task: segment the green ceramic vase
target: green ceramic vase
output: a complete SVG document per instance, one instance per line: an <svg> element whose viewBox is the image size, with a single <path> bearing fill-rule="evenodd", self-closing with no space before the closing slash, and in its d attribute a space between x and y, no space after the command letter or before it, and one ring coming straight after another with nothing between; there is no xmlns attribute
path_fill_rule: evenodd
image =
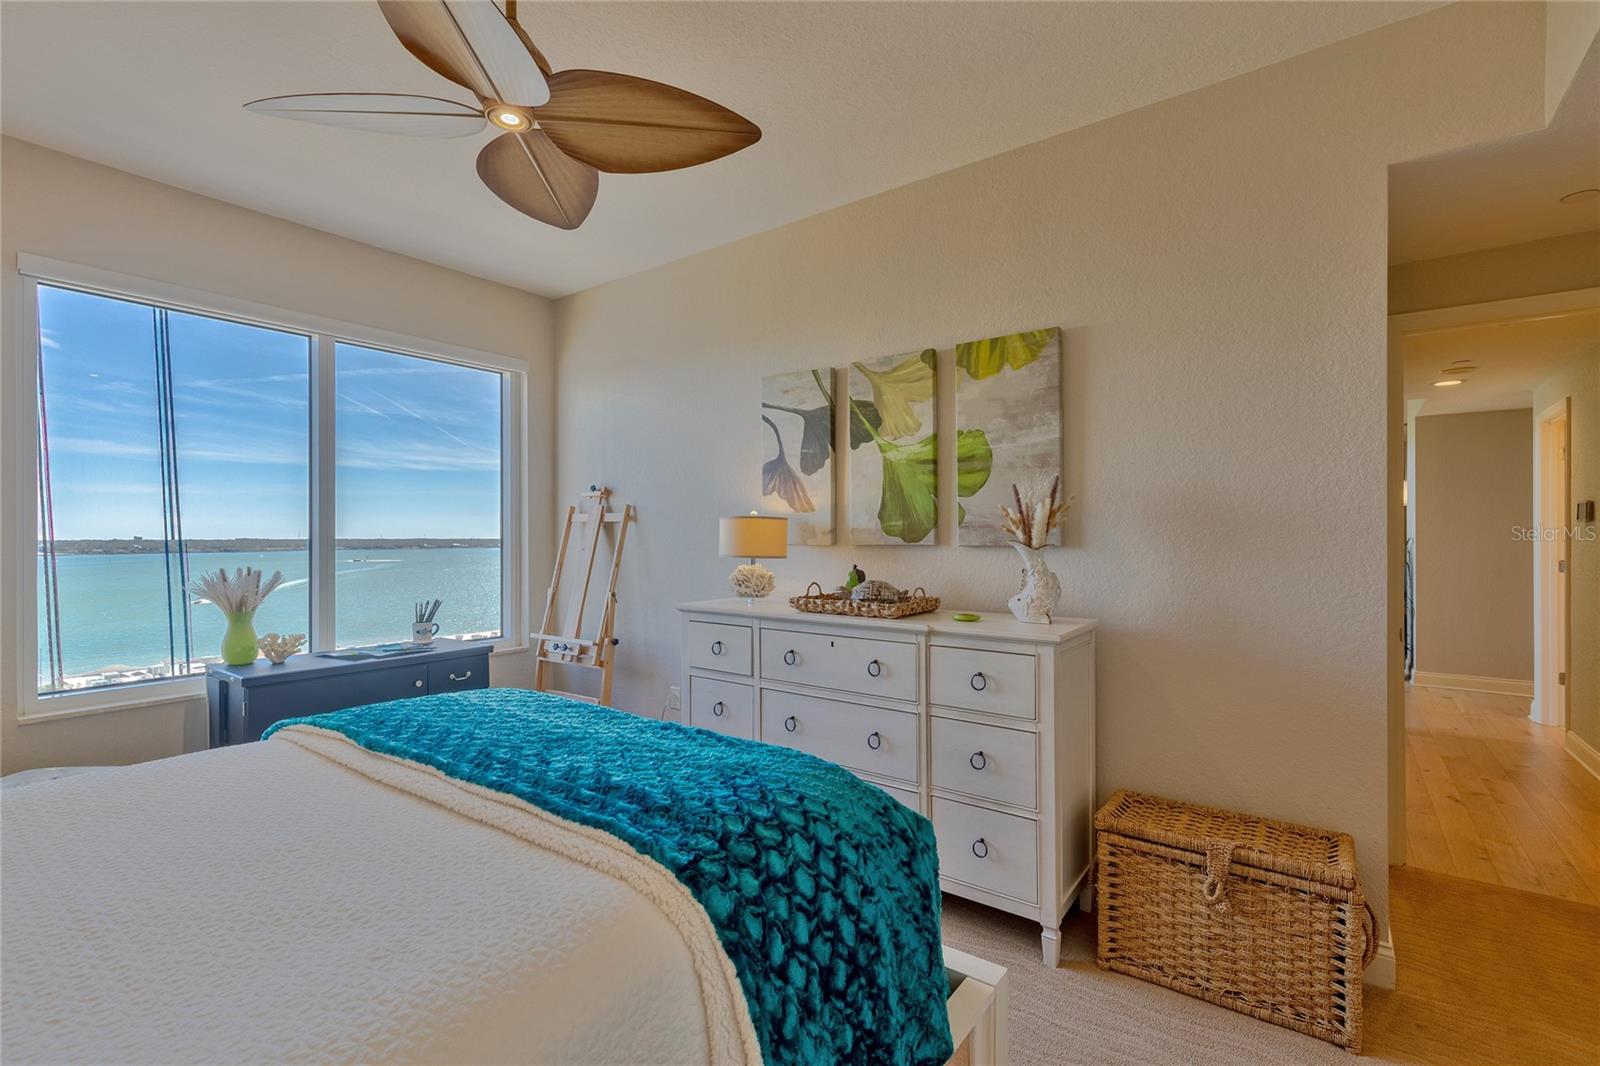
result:
<svg viewBox="0 0 1600 1066"><path fill-rule="evenodd" d="M258 658L259 652L256 633L253 626L253 612L226 613L228 624L221 645L221 654L225 664L235 666L249 665Z"/></svg>

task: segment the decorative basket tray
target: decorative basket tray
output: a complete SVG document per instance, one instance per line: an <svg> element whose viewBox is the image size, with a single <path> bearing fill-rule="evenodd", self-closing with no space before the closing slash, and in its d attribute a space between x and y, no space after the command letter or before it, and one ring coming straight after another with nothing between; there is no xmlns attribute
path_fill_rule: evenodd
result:
<svg viewBox="0 0 1600 1066"><path fill-rule="evenodd" d="M928 596L920 586L908 596L895 602L882 602L853 600L845 593L823 591L819 583L813 581L808 586L805 594L790 598L789 604L800 612L878 618L898 618L936 611L940 606L940 598Z"/></svg>

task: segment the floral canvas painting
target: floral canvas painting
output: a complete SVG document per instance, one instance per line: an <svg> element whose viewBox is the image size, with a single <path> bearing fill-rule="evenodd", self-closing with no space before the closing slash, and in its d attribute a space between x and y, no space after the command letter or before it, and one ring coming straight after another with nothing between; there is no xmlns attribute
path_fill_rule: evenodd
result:
<svg viewBox="0 0 1600 1066"><path fill-rule="evenodd" d="M790 544L827 545L834 544L834 480L832 456L834 429L834 409L830 368L771 375L763 378L761 398L761 429L763 440L762 491L764 509L770 513L789 515L788 534Z"/></svg>
<svg viewBox="0 0 1600 1066"><path fill-rule="evenodd" d="M961 433L982 433L992 454L990 477L962 505L958 513L958 542L962 545L1003 545L1011 539L1002 526L1002 506L1011 502L1011 485L1048 484L1061 473L1061 330L1052 327L957 345L955 417ZM1051 530L1049 544L1061 544L1060 527Z"/></svg>
<svg viewBox="0 0 1600 1066"><path fill-rule="evenodd" d="M848 379L850 518L853 543L861 545L915 545L937 543L938 439L935 416L937 352L929 350L851 363ZM989 476L989 448L981 432L957 436L957 492L962 498L971 495Z"/></svg>

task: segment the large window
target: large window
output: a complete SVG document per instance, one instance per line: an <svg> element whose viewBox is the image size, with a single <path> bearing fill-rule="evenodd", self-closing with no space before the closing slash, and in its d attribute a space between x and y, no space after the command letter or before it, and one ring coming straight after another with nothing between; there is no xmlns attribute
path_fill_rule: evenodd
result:
<svg viewBox="0 0 1600 1066"><path fill-rule="evenodd" d="M512 448L514 371L342 339L326 330L172 305L40 280L35 283L38 337L35 473L37 489L36 615L37 687L40 696L183 677L216 660L225 624L220 612L186 590L198 571L250 566L286 578L257 614L256 631L307 632L316 650L407 639L415 603L440 598L440 635L496 638L515 631L507 606L515 562L507 559L506 497Z"/></svg>

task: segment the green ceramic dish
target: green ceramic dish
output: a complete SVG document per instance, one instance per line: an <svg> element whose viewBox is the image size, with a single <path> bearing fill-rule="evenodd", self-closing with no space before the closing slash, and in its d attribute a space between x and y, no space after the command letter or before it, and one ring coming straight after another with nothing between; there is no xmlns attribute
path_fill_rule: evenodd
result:
<svg viewBox="0 0 1600 1066"><path fill-rule="evenodd" d="M952 619L956 621L965 622L974 622L982 620L980 614L969 612L959 612L951 614Z"/></svg>

